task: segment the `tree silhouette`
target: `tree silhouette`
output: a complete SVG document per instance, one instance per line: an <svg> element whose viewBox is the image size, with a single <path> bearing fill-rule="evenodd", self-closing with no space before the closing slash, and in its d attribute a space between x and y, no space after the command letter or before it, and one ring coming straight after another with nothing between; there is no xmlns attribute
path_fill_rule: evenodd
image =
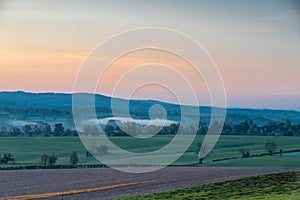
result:
<svg viewBox="0 0 300 200"><path fill-rule="evenodd" d="M57 123L56 125L55 123L54 131L54 135L57 136L61 136L64 132L64 128L62 123Z"/></svg>
<svg viewBox="0 0 300 200"><path fill-rule="evenodd" d="M72 151L70 157L70 162L74 167L79 161L79 159L76 151Z"/></svg>
<svg viewBox="0 0 300 200"><path fill-rule="evenodd" d="M2 163L6 164L11 161L12 162L14 162L16 160L14 159L12 154L8 153L9 154L4 154L2 158L0 154L0 163Z"/></svg>
<svg viewBox="0 0 300 200"><path fill-rule="evenodd" d="M53 166L56 162L58 158L56 157L58 156L52 155L42 154L41 157L41 164L45 166Z"/></svg>

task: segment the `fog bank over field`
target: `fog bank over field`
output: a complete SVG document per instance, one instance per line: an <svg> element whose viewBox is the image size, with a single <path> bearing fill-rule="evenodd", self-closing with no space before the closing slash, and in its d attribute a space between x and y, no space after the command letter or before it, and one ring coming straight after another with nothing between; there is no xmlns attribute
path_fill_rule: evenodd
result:
<svg viewBox="0 0 300 200"><path fill-rule="evenodd" d="M107 123L111 120L120 121L118 122L124 123L128 122L135 123L139 125L146 126L151 125L160 126L169 125L173 123L178 123L177 121L161 119L155 119L151 120L143 119L137 119L122 117L110 117L106 118L95 120L96 119L88 120L95 123L99 122L98 123L102 125L107 125Z"/></svg>

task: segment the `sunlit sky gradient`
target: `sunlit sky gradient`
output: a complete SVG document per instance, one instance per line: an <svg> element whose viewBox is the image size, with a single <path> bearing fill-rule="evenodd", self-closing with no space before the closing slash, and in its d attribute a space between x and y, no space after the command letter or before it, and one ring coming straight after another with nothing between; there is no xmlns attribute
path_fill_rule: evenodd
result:
<svg viewBox="0 0 300 200"><path fill-rule="evenodd" d="M40 1L36 0L18 1L0 0L0 91L7 91L21 90L35 92L72 92L74 80L81 64L95 46L112 35L129 29L147 26L164 27L174 29L185 33L195 39L205 47L219 67L225 84L229 107L237 107L295 109L300 110L300 4L296 1L282 1L278 0L262 1L180 1L173 0L155 1L92 1ZM140 94L137 98L145 98L156 97L163 100L171 100L162 92L153 88ZM112 82L107 81L99 90L100 93L107 94ZM126 65L129 63L120 61L119 66ZM114 80L112 76L106 80Z"/></svg>

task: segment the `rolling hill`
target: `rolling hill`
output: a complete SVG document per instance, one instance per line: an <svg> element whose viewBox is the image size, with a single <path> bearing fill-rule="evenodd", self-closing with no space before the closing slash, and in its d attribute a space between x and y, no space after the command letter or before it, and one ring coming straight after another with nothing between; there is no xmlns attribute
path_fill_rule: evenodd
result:
<svg viewBox="0 0 300 200"><path fill-rule="evenodd" d="M0 123L7 118L18 120L36 121L41 120L45 121L54 119L54 121L58 119L62 120L68 118L69 120L72 116L72 94L58 93L31 93L20 91L15 92L0 92ZM282 121L288 118L294 123L300 123L300 112L291 110L281 110L259 109L227 108L226 122L238 123L245 120L252 120L258 124L266 124L272 121ZM168 119L178 121L180 120L180 106L175 104L151 100L129 100L130 109L130 113L133 118L142 119L149 119L149 114L148 112L151 106L155 104L159 104L164 107L168 115ZM111 117L111 97L97 94L95 96L95 102L98 118ZM210 118L211 108L206 106L200 106L201 120L207 122L208 122ZM117 100L126 102L128 100L121 99Z"/></svg>

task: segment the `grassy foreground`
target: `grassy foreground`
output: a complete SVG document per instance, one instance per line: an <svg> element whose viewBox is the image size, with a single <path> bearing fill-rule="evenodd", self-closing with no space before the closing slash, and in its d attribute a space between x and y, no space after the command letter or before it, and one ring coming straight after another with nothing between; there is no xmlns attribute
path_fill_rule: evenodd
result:
<svg viewBox="0 0 300 200"><path fill-rule="evenodd" d="M296 172L292 172L280 173L265 175L251 177L218 183L211 184L207 184L199 186L182 189L175 190L164 193L159 193L134 197L123 198L129 200L146 199L150 200L155 199L200 199L205 200L212 199L216 200L233 199L252 200L250 199L277 200L300 200L300 171Z"/></svg>

